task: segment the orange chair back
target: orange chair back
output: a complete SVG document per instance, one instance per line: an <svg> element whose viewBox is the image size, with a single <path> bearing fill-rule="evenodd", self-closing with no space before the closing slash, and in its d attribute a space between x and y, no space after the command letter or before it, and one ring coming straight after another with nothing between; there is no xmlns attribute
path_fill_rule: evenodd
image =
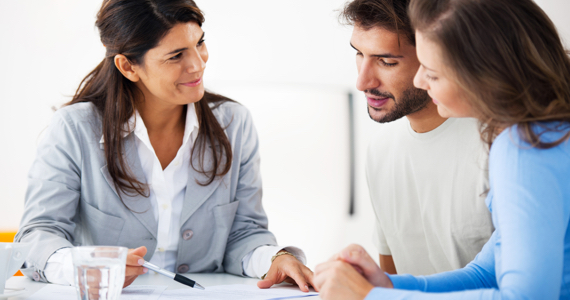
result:
<svg viewBox="0 0 570 300"><path fill-rule="evenodd" d="M16 232L0 232L0 242L9 243L13 242ZM19 271L13 276L23 276L23 274Z"/></svg>

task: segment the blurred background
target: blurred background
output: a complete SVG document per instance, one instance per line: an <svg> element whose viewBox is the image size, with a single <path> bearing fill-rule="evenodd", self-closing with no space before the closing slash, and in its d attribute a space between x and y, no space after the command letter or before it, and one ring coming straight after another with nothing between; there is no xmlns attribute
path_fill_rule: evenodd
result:
<svg viewBox="0 0 570 300"><path fill-rule="evenodd" d="M195 0L207 17L204 27L210 58L204 80L207 89L228 96L250 108L260 137L264 191L264 206L270 221L269 225L281 245L296 245L306 252L309 266L313 267L350 243L360 243L377 259L377 251L372 242L374 216L368 194L364 168L365 155L369 137L379 125L369 119L364 98L354 87L356 79L355 52L349 45L352 28L339 24L338 13L346 0L297 0L281 1L259 0ZM0 240L8 238L17 230L23 211L27 172L34 158L38 138L49 122L55 108L70 100L82 78L102 60L105 54L93 22L102 0L42 0L12 1L0 0L0 121ZM570 8L569 0L539 0L539 4L553 20L568 46L570 41L570 19L566 16Z"/></svg>

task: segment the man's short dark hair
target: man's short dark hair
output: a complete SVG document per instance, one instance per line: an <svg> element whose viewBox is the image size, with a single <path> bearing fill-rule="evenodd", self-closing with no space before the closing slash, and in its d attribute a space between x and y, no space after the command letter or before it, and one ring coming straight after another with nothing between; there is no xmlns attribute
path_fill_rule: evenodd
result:
<svg viewBox="0 0 570 300"><path fill-rule="evenodd" d="M408 16L407 10L410 0L354 0L346 4L340 15L341 20L348 25L355 25L363 28L367 30L376 27L380 27L406 37L411 45L415 46L415 34Z"/></svg>

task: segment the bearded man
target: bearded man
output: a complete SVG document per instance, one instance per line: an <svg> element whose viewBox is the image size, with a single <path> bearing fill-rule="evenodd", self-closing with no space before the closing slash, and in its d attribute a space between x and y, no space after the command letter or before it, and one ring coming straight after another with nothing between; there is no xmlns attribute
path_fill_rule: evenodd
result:
<svg viewBox="0 0 570 300"><path fill-rule="evenodd" d="M354 28L350 44L356 51L356 60L358 72L357 88L365 93L370 117L380 124L370 144L367 157L367 175L370 194L376 216L376 238L382 270L392 274L426 275L461 268L472 260L492 234L493 230L490 214L484 202L487 187L486 152L479 135L477 122L473 119L445 119L438 114L437 107L427 93L414 87L413 81L420 64L416 55L414 32L407 15L408 0L354 0L345 6L341 16Z"/></svg>

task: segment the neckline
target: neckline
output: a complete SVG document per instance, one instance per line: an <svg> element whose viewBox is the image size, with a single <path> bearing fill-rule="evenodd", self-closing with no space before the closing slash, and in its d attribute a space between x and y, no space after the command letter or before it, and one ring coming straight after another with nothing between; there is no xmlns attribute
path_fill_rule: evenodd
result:
<svg viewBox="0 0 570 300"><path fill-rule="evenodd" d="M427 140L435 138L443 132L454 123L455 123L457 119L455 118L448 118L448 119L444 121L444 122L434 129L430 131L423 133L418 133L414 131L410 123L408 119L406 125L408 132L410 135L412 137L419 140Z"/></svg>

